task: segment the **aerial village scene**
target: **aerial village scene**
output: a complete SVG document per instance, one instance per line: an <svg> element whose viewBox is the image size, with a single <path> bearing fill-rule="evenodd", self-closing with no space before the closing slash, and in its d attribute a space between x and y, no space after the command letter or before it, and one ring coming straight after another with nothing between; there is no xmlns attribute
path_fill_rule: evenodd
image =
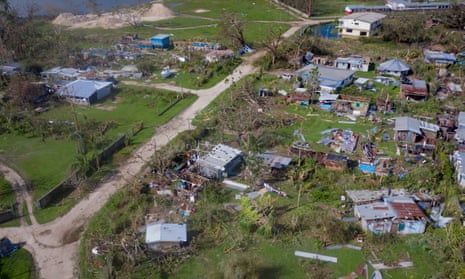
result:
<svg viewBox="0 0 465 279"><path fill-rule="evenodd" d="M226 278L316 278L465 278L465 4L459 1L373 0L267 0L207 1L203 0L127 1L30 1L0 0L0 278Z"/></svg>

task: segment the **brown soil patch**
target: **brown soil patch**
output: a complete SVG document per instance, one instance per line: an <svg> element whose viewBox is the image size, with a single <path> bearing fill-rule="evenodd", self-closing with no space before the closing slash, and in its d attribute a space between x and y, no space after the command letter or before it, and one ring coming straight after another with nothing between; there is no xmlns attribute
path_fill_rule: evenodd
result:
<svg viewBox="0 0 465 279"><path fill-rule="evenodd" d="M82 225L76 228L73 228L67 232L65 234L62 240L62 243L66 245L67 244L69 244L79 240L82 232L83 232L84 226Z"/></svg>
<svg viewBox="0 0 465 279"><path fill-rule="evenodd" d="M52 232L50 231L52 230L49 229L45 230L39 233L39 235L48 235Z"/></svg>
<svg viewBox="0 0 465 279"><path fill-rule="evenodd" d="M71 13L62 13L53 20L53 24L65 26L72 28L96 28L113 29L131 25L137 22L150 21L156 21L174 17L173 12L162 4L160 3L153 3L148 9L147 6L141 6L137 8L123 8L113 12L107 12L99 15L95 14L75 15Z"/></svg>

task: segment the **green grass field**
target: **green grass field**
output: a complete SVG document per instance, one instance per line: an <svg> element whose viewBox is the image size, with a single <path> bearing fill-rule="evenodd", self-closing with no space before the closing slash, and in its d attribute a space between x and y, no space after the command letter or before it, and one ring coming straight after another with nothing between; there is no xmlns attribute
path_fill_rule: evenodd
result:
<svg viewBox="0 0 465 279"><path fill-rule="evenodd" d="M313 9L312 16L320 17L331 16L339 16L343 15L345 6L350 5L364 5L369 6L380 5L380 6L384 5L384 2L379 0L361 1L334 0L329 1L321 0L316 0L313 5Z"/></svg>
<svg viewBox="0 0 465 279"><path fill-rule="evenodd" d="M8 181L7 182L3 176L0 176L0 211L6 209L10 209L16 202L15 195L11 185Z"/></svg>
<svg viewBox="0 0 465 279"><path fill-rule="evenodd" d="M114 97L120 101L115 102L110 99L93 106L76 108L78 118L81 124L89 120L94 120L100 122L113 121L117 124L105 133L105 137L110 141L115 139L119 134L125 134L141 120L144 124L144 129L132 139L134 143L141 143L154 133L156 127L172 118L195 100L197 96L191 95L181 101L162 115L157 115L177 100L176 94L152 89L122 86L121 91ZM67 172L74 159L76 151L76 142L67 136L59 139L46 138L44 142L38 137L29 137L7 134L2 134L0 138L0 147L3 151L5 158L24 171L34 184L34 197L38 198L66 177ZM74 121L69 104L45 113L41 117L47 120L60 121Z"/></svg>
<svg viewBox="0 0 465 279"><path fill-rule="evenodd" d="M247 20L285 21L291 21L296 19L285 11L276 7L276 6L265 0L247 1L248 0L227 1L215 0L211 1L197 0L186 1L174 0L170 0L165 3L165 5L177 13L214 18L221 19L223 14L234 12L239 13Z"/></svg>
<svg viewBox="0 0 465 279"><path fill-rule="evenodd" d="M23 279L30 279L34 278L34 265L32 256L29 252L24 249L20 249L20 250L13 254L9 256L4 258L0 258L0 278Z"/></svg>

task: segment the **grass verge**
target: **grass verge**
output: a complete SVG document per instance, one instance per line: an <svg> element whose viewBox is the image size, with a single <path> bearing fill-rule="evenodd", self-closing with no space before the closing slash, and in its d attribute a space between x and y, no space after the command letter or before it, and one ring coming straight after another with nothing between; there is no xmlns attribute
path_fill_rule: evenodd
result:
<svg viewBox="0 0 465 279"><path fill-rule="evenodd" d="M4 258L0 258L0 278L28 279L34 278L34 264L32 256L28 251L24 249L20 249L15 253L9 256Z"/></svg>

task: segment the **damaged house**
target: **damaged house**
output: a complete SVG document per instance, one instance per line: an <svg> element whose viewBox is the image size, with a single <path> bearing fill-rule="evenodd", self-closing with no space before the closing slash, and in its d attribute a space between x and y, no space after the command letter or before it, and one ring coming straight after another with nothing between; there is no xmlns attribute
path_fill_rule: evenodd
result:
<svg viewBox="0 0 465 279"><path fill-rule="evenodd" d="M422 100L426 100L428 97L428 88L426 82L423 80L413 79L411 80L407 80L401 84L400 89L400 96L405 99L410 100L415 100L417 101Z"/></svg>
<svg viewBox="0 0 465 279"><path fill-rule="evenodd" d="M268 166L269 166L272 171L276 171L281 170L286 168L291 164L292 160L292 158L279 155L269 151L255 155L259 158L262 159L264 164Z"/></svg>
<svg viewBox="0 0 465 279"><path fill-rule="evenodd" d="M398 234L420 234L425 232L426 228L427 219L425 214L419 207L411 198L401 197L395 197L389 200L388 205L392 208L396 215L393 221L393 225L391 232Z"/></svg>
<svg viewBox="0 0 465 279"><path fill-rule="evenodd" d="M431 150L435 148L437 140L438 133L440 129L438 125L418 120L414 118L404 116L404 117L395 117L394 140L399 142L403 142L408 144L413 145L422 149Z"/></svg>
<svg viewBox="0 0 465 279"><path fill-rule="evenodd" d="M198 165L200 174L203 176L214 179L219 179L233 175L236 168L240 165L242 161L243 153L239 150L222 144L218 144L208 153L197 160Z"/></svg>
<svg viewBox="0 0 465 279"><path fill-rule="evenodd" d="M427 49L424 49L423 51L425 63L433 64L439 66L446 66L451 65L457 62L457 59L453 53L448 53L440 51L435 51Z"/></svg>
<svg viewBox="0 0 465 279"><path fill-rule="evenodd" d="M369 58L365 58L361 56L357 55L352 55L348 57L340 57L336 58L335 62L335 67L341 69L368 72L369 70L370 62Z"/></svg>
<svg viewBox="0 0 465 279"><path fill-rule="evenodd" d="M393 224L392 222L396 215L392 208L387 204L383 202L380 201L361 205L356 205L354 208L354 212L355 216L359 219L363 230L372 232L376 234L389 233L392 231Z"/></svg>
<svg viewBox="0 0 465 279"><path fill-rule="evenodd" d="M335 128L333 129L326 130L320 133L324 135L319 142L329 147L338 153L343 152L349 154L353 153L356 147L358 142L359 136L358 134L354 133L349 129L345 130Z"/></svg>
<svg viewBox="0 0 465 279"><path fill-rule="evenodd" d="M338 116L351 116L358 117L362 116L363 117L367 115L369 109L369 105L370 99L366 97L358 96L344 95L340 95L336 102L336 106L334 110Z"/></svg>
<svg viewBox="0 0 465 279"><path fill-rule="evenodd" d="M336 94L324 93L322 92L319 97L319 105L320 109L326 110L331 112L336 105L336 102L340 95Z"/></svg>
<svg viewBox="0 0 465 279"><path fill-rule="evenodd" d="M354 208L354 214L360 221L362 228L367 231L370 231L376 234L386 233L403 234L420 234L425 232L427 220L426 215L410 196L406 195L403 189L397 190L387 190L373 191L363 190L345 191L351 200L356 204Z"/></svg>

